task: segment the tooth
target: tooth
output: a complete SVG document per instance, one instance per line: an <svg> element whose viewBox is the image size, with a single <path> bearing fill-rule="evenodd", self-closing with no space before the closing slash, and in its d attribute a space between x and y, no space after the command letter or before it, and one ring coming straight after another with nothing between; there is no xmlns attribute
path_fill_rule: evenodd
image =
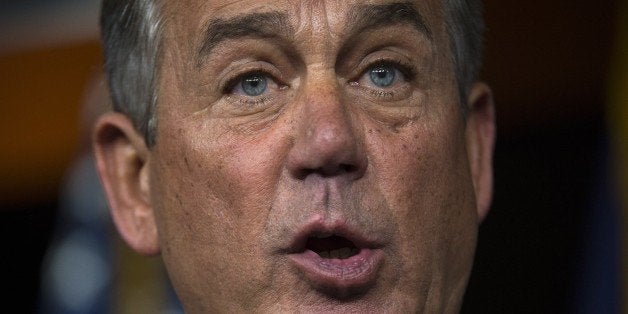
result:
<svg viewBox="0 0 628 314"><path fill-rule="evenodd" d="M322 257L325 258L330 258L330 252L328 251L322 251L318 254Z"/></svg>
<svg viewBox="0 0 628 314"><path fill-rule="evenodd" d="M336 259L341 258L340 255L340 249L334 249L336 250L331 250L330 253L331 258L332 258Z"/></svg>
<svg viewBox="0 0 628 314"><path fill-rule="evenodd" d="M343 259L347 257L346 251L347 249L345 248L343 248L338 250L338 255L340 259Z"/></svg>
<svg viewBox="0 0 628 314"><path fill-rule="evenodd" d="M359 253L359 249L357 248L351 248L350 252L351 256L357 255Z"/></svg>

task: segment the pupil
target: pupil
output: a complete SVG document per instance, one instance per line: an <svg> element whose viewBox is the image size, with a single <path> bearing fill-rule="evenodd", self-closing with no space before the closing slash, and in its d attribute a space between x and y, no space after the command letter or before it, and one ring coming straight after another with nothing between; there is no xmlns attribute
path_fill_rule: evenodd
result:
<svg viewBox="0 0 628 314"><path fill-rule="evenodd" d="M265 77L258 75L254 75L245 79L242 83L242 90L249 96L258 96L265 92L267 86L267 82Z"/></svg>
<svg viewBox="0 0 628 314"><path fill-rule="evenodd" d="M370 77L373 84L380 87L386 87L390 86L393 82L395 78L395 74L394 69L388 66L381 66L376 68L375 68L370 71Z"/></svg>

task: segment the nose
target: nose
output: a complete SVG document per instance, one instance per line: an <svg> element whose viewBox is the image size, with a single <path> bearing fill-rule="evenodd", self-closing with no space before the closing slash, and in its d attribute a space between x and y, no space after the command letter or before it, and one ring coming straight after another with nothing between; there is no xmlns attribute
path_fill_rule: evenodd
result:
<svg viewBox="0 0 628 314"><path fill-rule="evenodd" d="M318 85L308 87L300 99L297 123L294 136L294 141L287 158L287 167L292 177L302 180L310 176L318 176L323 178L332 179L356 180L363 176L367 167L367 158L357 119L351 116L351 112L345 103L335 80L329 80L334 82L330 84L319 83Z"/></svg>

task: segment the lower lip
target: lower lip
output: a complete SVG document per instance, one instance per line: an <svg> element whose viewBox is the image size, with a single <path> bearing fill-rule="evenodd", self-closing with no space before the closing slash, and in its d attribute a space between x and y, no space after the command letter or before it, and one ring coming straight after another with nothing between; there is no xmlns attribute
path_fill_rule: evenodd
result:
<svg viewBox="0 0 628 314"><path fill-rule="evenodd" d="M348 297L354 294L363 292L373 285L377 276L378 270L384 259L384 255L382 251L378 249L361 249L357 255L344 259L323 258L313 251L309 250L296 254L291 254L290 258L305 277L316 289L334 296L340 298Z"/></svg>

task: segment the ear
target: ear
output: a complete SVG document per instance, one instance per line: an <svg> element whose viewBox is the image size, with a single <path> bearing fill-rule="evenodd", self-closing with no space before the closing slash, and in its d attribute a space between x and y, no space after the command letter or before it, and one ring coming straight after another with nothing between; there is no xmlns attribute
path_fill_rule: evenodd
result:
<svg viewBox="0 0 628 314"><path fill-rule="evenodd" d="M493 155L495 139L495 115L494 102L491 90L485 83L478 82L473 85L468 96L467 103L469 110L466 127L466 141L468 157L471 170L476 199L477 212L480 223L485 218L489 210L492 198L493 186Z"/></svg>
<svg viewBox="0 0 628 314"><path fill-rule="evenodd" d="M127 244L139 253L146 255L155 255L160 252L155 218L150 201L149 173L148 169L149 157L149 151L142 136L134 127L130 119L119 113L107 113L99 118L94 129L93 143L97 169L108 200L114 222L120 234Z"/></svg>

